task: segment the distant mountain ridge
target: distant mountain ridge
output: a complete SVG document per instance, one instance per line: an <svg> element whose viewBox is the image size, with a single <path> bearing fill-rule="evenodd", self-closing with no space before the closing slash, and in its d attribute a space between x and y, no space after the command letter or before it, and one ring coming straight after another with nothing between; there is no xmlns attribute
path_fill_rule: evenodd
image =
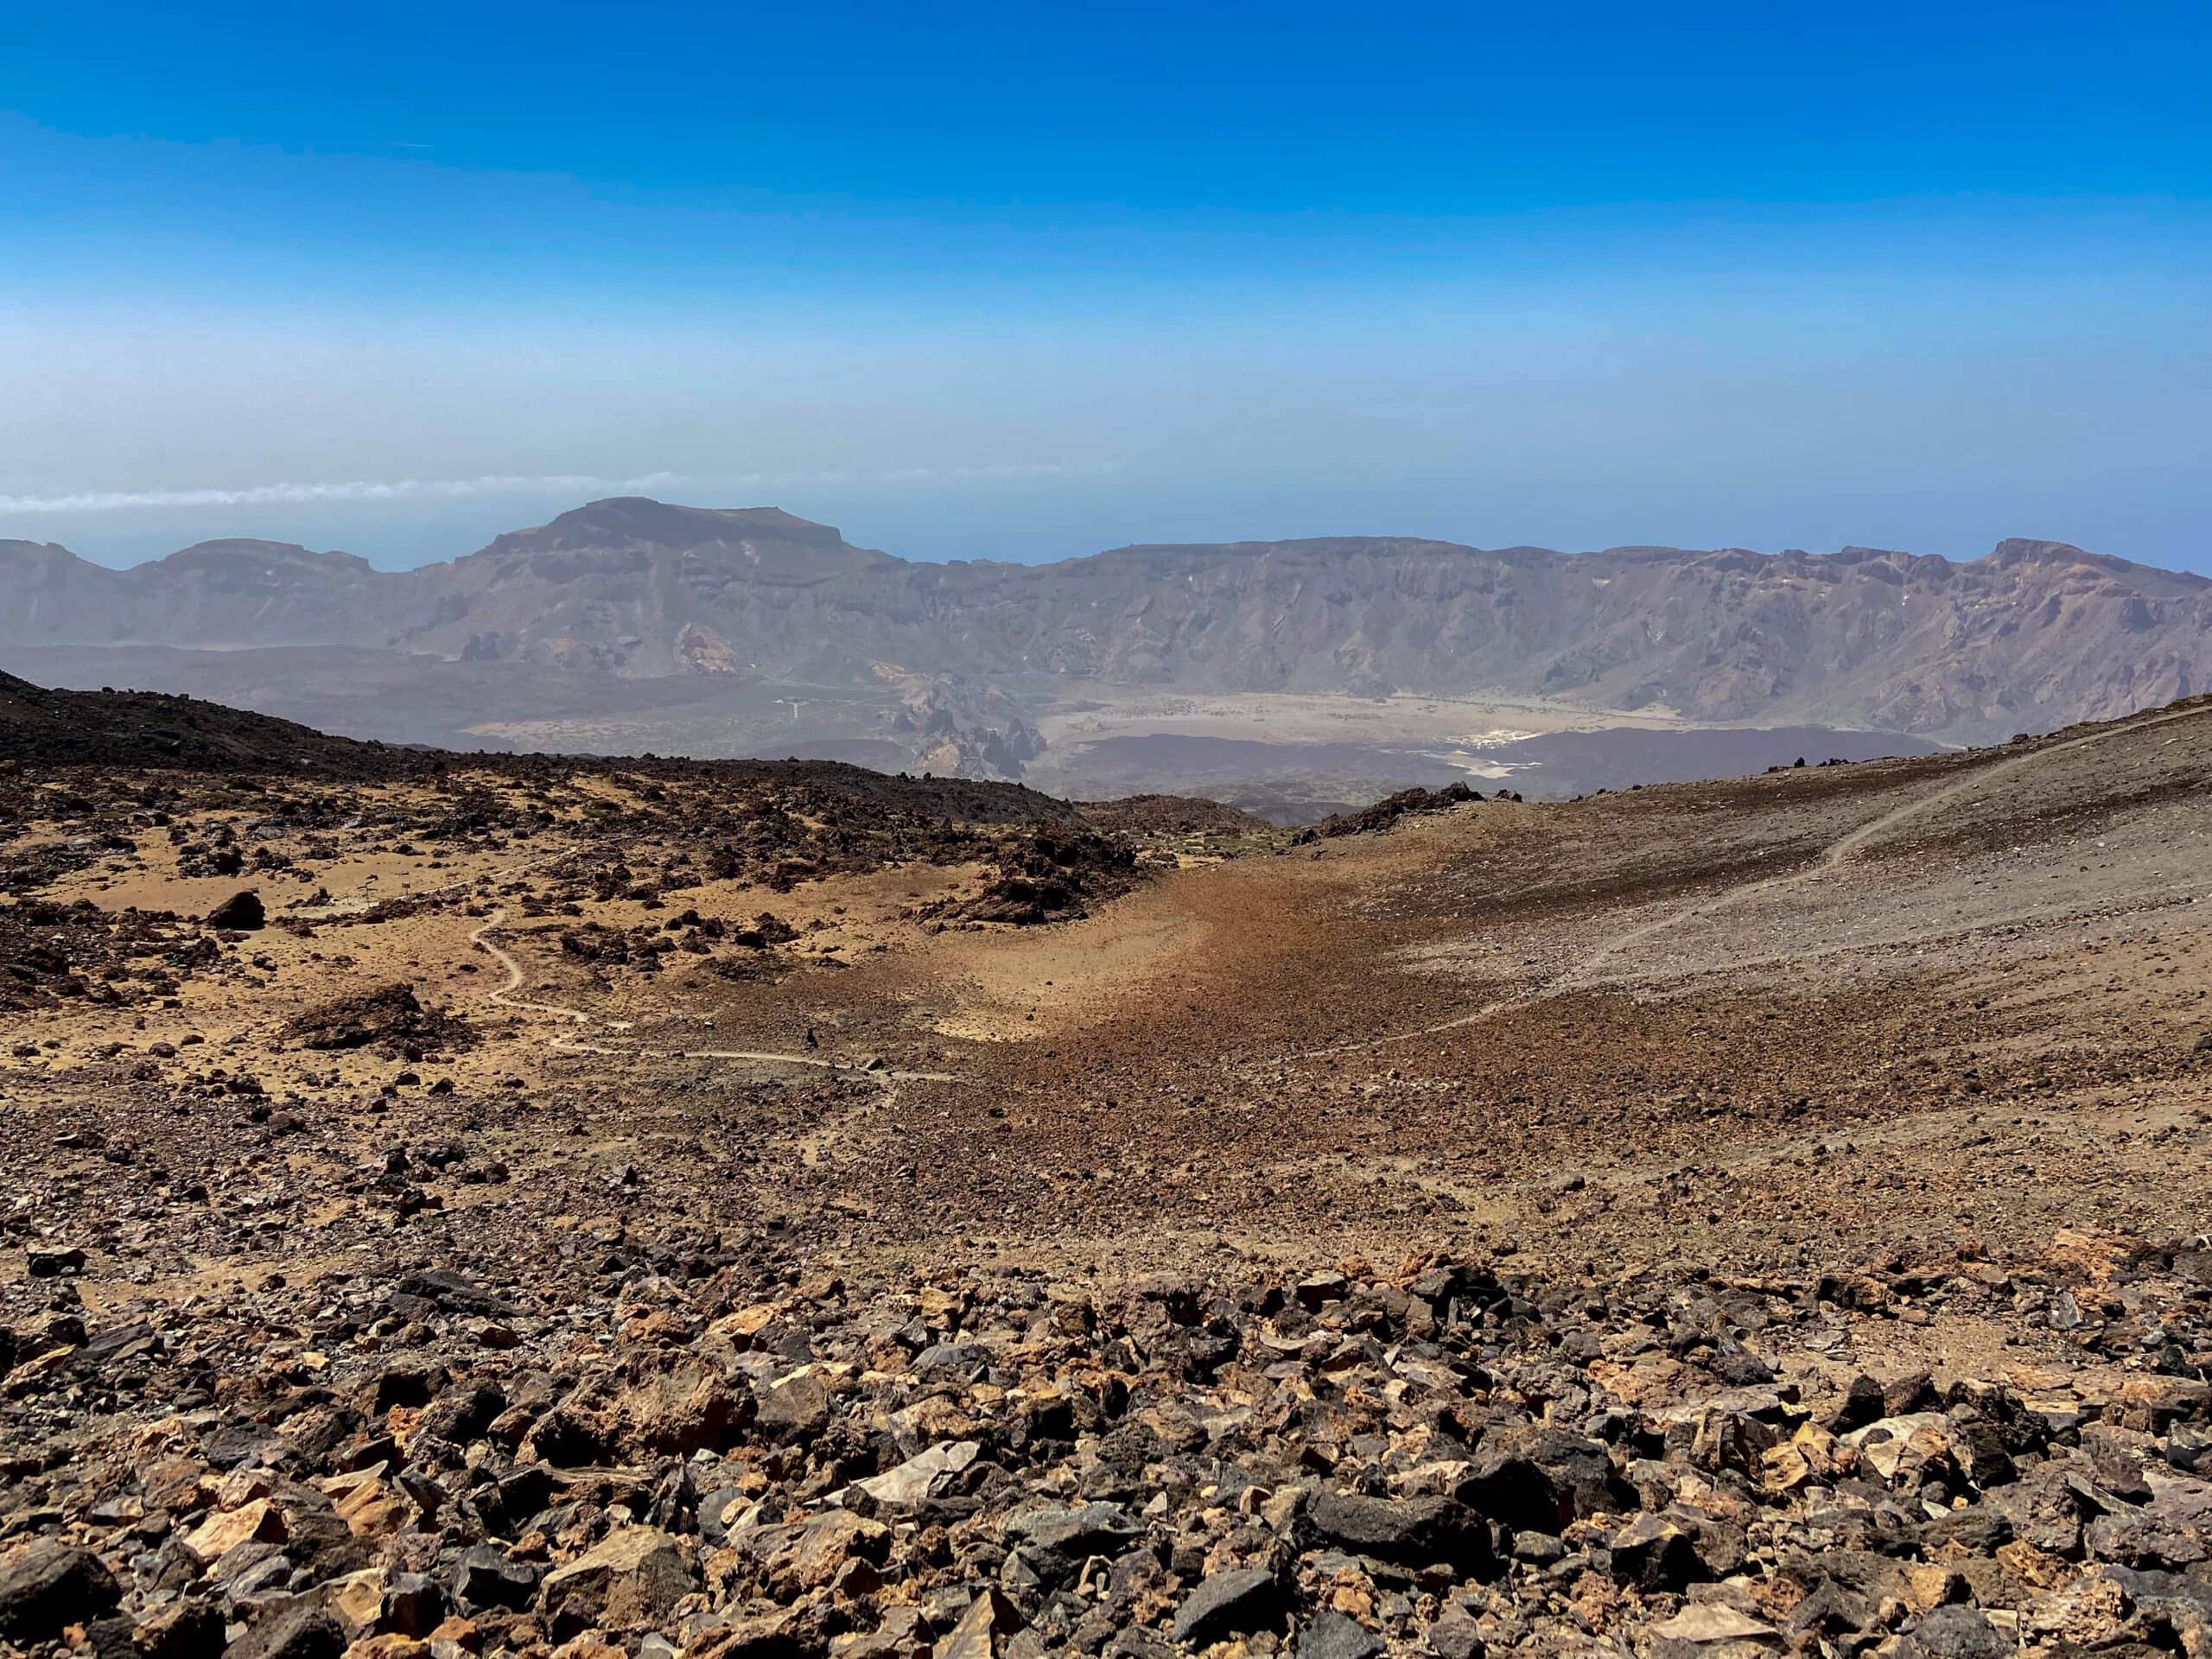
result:
<svg viewBox="0 0 2212 1659"><path fill-rule="evenodd" d="M124 571L93 565L53 544L0 541L0 645L148 644L200 648L340 645L635 678L703 674L818 686L879 683L887 673L961 676L1020 690L1079 682L1186 690L1545 695L1713 721L1804 721L1973 739L2121 714L2212 686L2212 582L2044 541L2010 540L1972 563L1854 546L1829 555L1634 547L1577 554L1385 537L1128 547L1046 565L913 563L848 543L836 530L771 508L702 509L620 497L592 503L450 563L387 574L352 556L250 540L210 542Z"/></svg>

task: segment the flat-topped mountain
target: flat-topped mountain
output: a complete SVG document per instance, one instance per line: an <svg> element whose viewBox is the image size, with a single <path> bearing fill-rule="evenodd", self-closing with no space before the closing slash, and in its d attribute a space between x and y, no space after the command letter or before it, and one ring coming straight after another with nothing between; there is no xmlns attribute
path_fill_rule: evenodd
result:
<svg viewBox="0 0 2212 1659"><path fill-rule="evenodd" d="M771 508L710 511L629 497L594 502L452 562L385 574L351 556L264 542L212 541L130 570L106 570L50 544L0 541L0 645L344 645L639 679L704 674L830 688L875 683L886 671L963 677L1031 691L1074 683L1181 690L1537 695L1710 721L1809 721L1974 739L2121 713L2212 684L2212 582L2043 541L2011 540L1973 563L1853 546L1831 555L1636 547L1577 554L1385 537L1128 547L1045 565L915 563L850 545L834 530Z"/></svg>

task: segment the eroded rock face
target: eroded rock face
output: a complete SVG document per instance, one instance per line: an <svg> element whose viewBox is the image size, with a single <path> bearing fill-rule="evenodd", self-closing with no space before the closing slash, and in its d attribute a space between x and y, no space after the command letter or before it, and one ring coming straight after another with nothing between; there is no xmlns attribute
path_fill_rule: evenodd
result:
<svg viewBox="0 0 2212 1659"><path fill-rule="evenodd" d="M0 644L336 645L642 677L754 672L814 687L840 661L858 686L893 662L918 683L901 708L918 769L1015 768L1039 746L1035 732L1007 718L997 685L1051 675L1161 690L1576 693L1603 707L1665 706L1702 719L1776 721L1808 713L1828 723L2002 739L2004 720L2104 718L2206 683L2212 590L2201 578L2129 563L2059 543L2012 539L1970 563L1870 548L1766 556L1742 550L1491 550L1407 537L1326 537L1281 542L1130 547L1049 565L916 564L844 543L836 530L768 509L715 510L632 499L593 502L453 562L378 573L352 556L270 543L215 542L121 572L95 567L58 547L0 541ZM172 715L134 753L150 761L197 734Z"/></svg>

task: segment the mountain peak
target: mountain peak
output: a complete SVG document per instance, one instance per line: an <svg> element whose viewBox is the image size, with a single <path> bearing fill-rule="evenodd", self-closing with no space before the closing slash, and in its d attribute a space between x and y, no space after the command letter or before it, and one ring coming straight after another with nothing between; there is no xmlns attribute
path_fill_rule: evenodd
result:
<svg viewBox="0 0 2212 1659"><path fill-rule="evenodd" d="M2073 544L2056 541L2015 537L2001 540L1983 562L2003 570L2034 567L2090 570L2144 583L2160 591L2193 591L2212 586L2212 578L2143 565L2112 556L2091 552Z"/></svg>
<svg viewBox="0 0 2212 1659"><path fill-rule="evenodd" d="M562 514L538 530L512 533L531 538L538 551L619 546L651 546L679 550L753 539L840 550L845 545L837 528L802 518L777 507L711 508L681 505L640 496L602 498Z"/></svg>
<svg viewBox="0 0 2212 1659"><path fill-rule="evenodd" d="M2008 537L2000 541L1987 556L1991 562L2002 565L2031 563L2098 563L2123 567L2126 562L2088 553L2076 545L2057 541L2021 537Z"/></svg>

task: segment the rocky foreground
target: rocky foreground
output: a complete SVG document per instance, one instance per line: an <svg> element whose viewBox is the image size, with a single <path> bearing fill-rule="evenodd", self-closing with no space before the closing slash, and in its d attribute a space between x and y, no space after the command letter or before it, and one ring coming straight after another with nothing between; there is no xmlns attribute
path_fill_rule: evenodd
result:
<svg viewBox="0 0 2212 1659"><path fill-rule="evenodd" d="M1974 755L1820 769L1548 807L1422 797L1290 849L1175 802L1123 802L1104 820L1022 790L810 766L405 763L402 778L255 767L293 734L131 702L118 741L179 741L202 769L0 767L0 1649L115 1658L1012 1659L1033 1654L1833 1656L2212 1655L2212 720L2201 704Z"/></svg>
<svg viewBox="0 0 2212 1659"><path fill-rule="evenodd" d="M50 1308L1 1339L0 1637L12 1650L167 1659L407 1659L502 1654L894 1656L1286 1652L1334 1659L1389 1652L1923 1655L2212 1652L2212 1250L2194 1243L2068 1232L2037 1260L1889 1256L1815 1277L1736 1281L1651 1274L1612 1282L1433 1258L1217 1284L1157 1277L1100 1293L1021 1270L861 1286L803 1266L775 1241L603 1230L545 1281L480 1276L454 1261L286 1284L115 1325L85 1313L74 1288L82 1254L50 1245L19 1205L8 1224ZM2001 1330L2062 1334L2081 1365L2023 1382L1868 1378L1834 1363L1862 1338L1965 1308ZM405 1151L360 1173L362 1186L403 1179Z"/></svg>

